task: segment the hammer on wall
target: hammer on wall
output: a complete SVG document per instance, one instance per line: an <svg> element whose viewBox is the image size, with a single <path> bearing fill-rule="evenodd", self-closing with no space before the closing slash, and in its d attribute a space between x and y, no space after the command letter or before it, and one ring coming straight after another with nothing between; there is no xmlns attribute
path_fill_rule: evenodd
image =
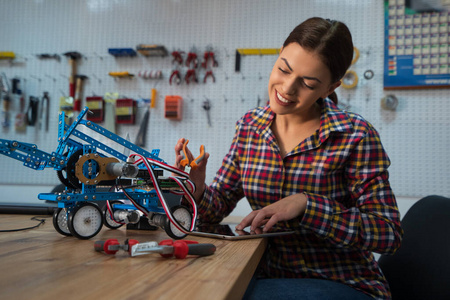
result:
<svg viewBox="0 0 450 300"><path fill-rule="evenodd" d="M82 93L82 84L83 80L88 79L88 77L84 75L76 75L76 88L74 106L74 111L78 111L79 112L81 111Z"/></svg>
<svg viewBox="0 0 450 300"><path fill-rule="evenodd" d="M71 73L69 79L69 96L74 98L75 96L75 87L76 81L75 83L76 71L76 60L80 58L81 58L81 54L77 52L71 51L73 52L68 52L64 53L64 56L68 57L71 70Z"/></svg>

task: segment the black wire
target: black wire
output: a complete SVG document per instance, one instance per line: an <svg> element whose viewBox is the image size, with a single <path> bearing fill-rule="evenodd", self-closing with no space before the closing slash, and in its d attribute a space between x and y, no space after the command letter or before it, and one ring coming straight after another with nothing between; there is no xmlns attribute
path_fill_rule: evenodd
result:
<svg viewBox="0 0 450 300"><path fill-rule="evenodd" d="M40 221L38 222L40 223L34 226L24 228L16 229L4 230L0 230L0 234L2 232L13 232L29 230L36 228L45 223L46 220L44 219L39 219L36 217L32 217L30 220Z"/></svg>

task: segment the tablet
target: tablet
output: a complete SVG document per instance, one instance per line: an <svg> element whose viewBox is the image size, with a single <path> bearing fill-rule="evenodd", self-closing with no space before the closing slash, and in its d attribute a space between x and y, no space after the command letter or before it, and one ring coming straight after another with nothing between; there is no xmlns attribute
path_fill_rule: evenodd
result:
<svg viewBox="0 0 450 300"><path fill-rule="evenodd" d="M238 240L260 238L277 236L288 235L295 233L295 231L280 231L276 230L265 233L258 234L252 233L247 229L243 230L237 230L235 227L239 224L237 223L233 224L205 224L197 226L195 230L189 233L191 235L206 237L222 239L233 240Z"/></svg>

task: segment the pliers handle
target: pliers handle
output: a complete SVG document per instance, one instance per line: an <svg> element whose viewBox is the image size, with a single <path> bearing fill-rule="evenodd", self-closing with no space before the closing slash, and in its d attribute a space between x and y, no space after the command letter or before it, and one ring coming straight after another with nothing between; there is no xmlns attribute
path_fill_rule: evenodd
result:
<svg viewBox="0 0 450 300"><path fill-rule="evenodd" d="M187 144L190 142L187 139L183 145L182 152L183 159L180 161L180 165L183 167L187 167L185 166L189 165L193 171L194 170L198 167L198 164L204 159L205 155L205 149L204 145L201 145L200 148L200 155L196 158L190 162L186 151Z"/></svg>

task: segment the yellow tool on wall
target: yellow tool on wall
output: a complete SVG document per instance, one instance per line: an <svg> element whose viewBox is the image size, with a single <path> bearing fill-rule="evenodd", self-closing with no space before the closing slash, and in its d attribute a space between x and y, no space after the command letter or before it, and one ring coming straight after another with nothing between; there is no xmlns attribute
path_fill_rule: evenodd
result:
<svg viewBox="0 0 450 300"><path fill-rule="evenodd" d="M14 59L16 57L14 52L8 51L0 51L0 59Z"/></svg>
<svg viewBox="0 0 450 300"><path fill-rule="evenodd" d="M236 48L235 68L235 72L239 72L240 70L240 64L241 56L244 55L278 55L281 49L277 48L238 48L237 50Z"/></svg>

